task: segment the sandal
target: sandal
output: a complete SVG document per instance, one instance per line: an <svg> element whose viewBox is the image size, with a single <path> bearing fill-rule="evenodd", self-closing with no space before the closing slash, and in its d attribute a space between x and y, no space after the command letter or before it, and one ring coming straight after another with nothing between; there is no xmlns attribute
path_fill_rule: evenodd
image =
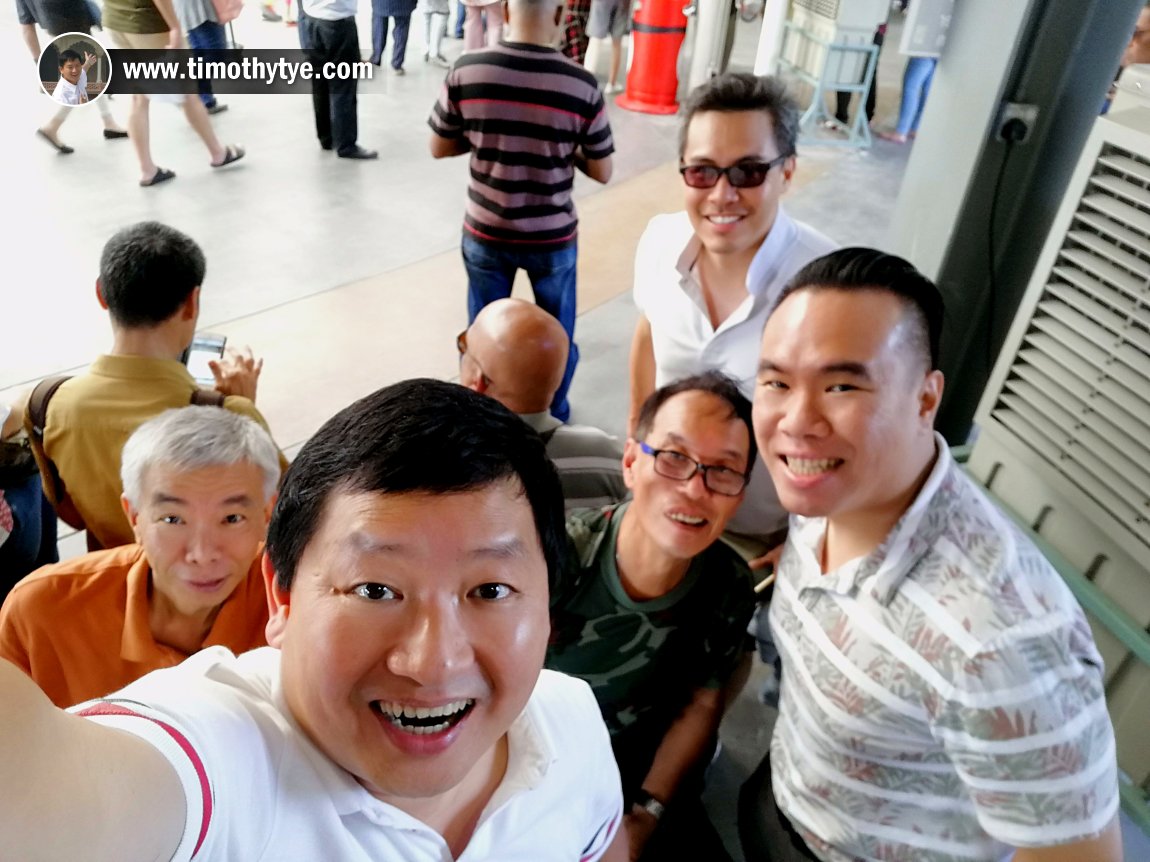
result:
<svg viewBox="0 0 1150 862"><path fill-rule="evenodd" d="M220 168L239 160L244 157L245 153L244 148L234 145L226 145L225 156L223 161L219 163L211 163L211 167L216 168Z"/></svg>
<svg viewBox="0 0 1150 862"><path fill-rule="evenodd" d="M173 171L158 167L156 173L148 180L141 180L138 184L142 187L150 187L167 181L173 179L176 175Z"/></svg>

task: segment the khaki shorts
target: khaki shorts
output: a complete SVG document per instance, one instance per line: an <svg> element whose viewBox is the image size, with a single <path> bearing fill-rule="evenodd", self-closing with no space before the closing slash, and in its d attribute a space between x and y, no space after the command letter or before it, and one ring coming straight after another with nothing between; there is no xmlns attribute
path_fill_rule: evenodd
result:
<svg viewBox="0 0 1150 862"><path fill-rule="evenodd" d="M169 36L169 31L144 34L127 33L111 30L105 30L115 47L127 50L136 49L166 49Z"/></svg>

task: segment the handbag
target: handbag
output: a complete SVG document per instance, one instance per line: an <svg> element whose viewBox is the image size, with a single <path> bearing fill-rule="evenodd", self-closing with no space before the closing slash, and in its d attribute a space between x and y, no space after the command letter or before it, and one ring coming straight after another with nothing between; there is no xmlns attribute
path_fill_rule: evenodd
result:
<svg viewBox="0 0 1150 862"><path fill-rule="evenodd" d="M0 442L0 487L11 487L19 484L37 472L38 468L31 450L27 444L14 442Z"/></svg>

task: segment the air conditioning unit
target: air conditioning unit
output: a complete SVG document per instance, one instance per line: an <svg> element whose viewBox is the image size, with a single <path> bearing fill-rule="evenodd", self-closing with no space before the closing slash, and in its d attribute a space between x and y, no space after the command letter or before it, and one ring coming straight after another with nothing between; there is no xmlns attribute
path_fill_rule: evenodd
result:
<svg viewBox="0 0 1150 862"><path fill-rule="evenodd" d="M871 45L877 27L885 21L890 9L890 0L792 0L789 21L808 38L789 37L783 48L784 59L816 79L821 79L826 66L827 81L858 81L865 67L866 55L853 52L830 52L829 62L826 44Z"/></svg>
<svg viewBox="0 0 1150 862"><path fill-rule="evenodd" d="M1150 706L1150 651L1145 634L1150 623L1150 109L1144 103L1100 117L1091 132L975 418L980 429L967 468L1086 578L1077 588L1102 598L1091 617L1096 640L1107 663L1107 703L1117 731L1120 768L1144 791L1150 790L1150 747L1145 744Z"/></svg>

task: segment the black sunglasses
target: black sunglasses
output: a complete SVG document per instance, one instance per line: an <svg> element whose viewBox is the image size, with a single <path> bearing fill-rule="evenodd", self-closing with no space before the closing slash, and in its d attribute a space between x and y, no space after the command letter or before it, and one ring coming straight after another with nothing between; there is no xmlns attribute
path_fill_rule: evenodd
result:
<svg viewBox="0 0 1150 862"><path fill-rule="evenodd" d="M721 176L725 175L730 185L735 188L751 188L761 186L765 181L771 169L783 163L792 154L784 154L767 162L745 161L723 168L713 165L680 165L679 170L687 186L694 188L713 188Z"/></svg>

